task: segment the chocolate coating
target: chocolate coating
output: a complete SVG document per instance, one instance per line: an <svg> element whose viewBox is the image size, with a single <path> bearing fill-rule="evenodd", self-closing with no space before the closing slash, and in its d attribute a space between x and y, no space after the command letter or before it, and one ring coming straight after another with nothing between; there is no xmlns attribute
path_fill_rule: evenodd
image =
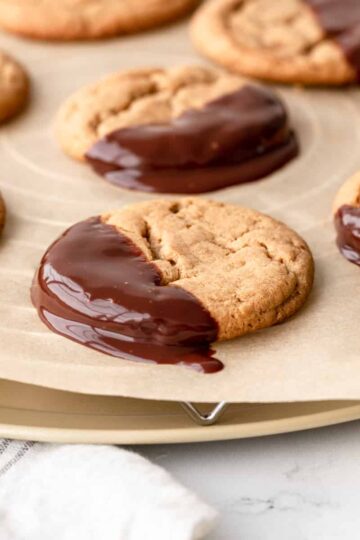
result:
<svg viewBox="0 0 360 540"><path fill-rule="evenodd" d="M282 166L298 154L298 146L296 140L288 125L286 112L281 102L269 91L260 87L247 85L235 92L221 97L207 104L201 109L191 109L167 124L150 124L116 130L95 143L86 154L86 158L96 172L112 183L126 188L154 192L181 193L200 193L262 178Z"/></svg>
<svg viewBox="0 0 360 540"><path fill-rule="evenodd" d="M343 256L351 262L360 266L360 208L349 205L343 205L338 210L335 216L335 226L337 233L337 244L339 249Z"/></svg>
<svg viewBox="0 0 360 540"><path fill-rule="evenodd" d="M360 81L360 4L359 0L306 0L313 10L321 26L326 34L337 42L343 51L347 59L356 71L358 80Z"/></svg>
<svg viewBox="0 0 360 540"><path fill-rule="evenodd" d="M178 364L185 365L206 373L216 372L223 368L223 364L212 357L213 353L208 344L217 339L218 328L216 322L209 313L192 294L178 287L161 284L161 276L155 265L148 261L139 249L113 226L102 223L98 216L79 223L67 230L48 250L43 257L33 283L31 294L33 303L44 323L53 331L96 350L118 357L161 364Z"/></svg>

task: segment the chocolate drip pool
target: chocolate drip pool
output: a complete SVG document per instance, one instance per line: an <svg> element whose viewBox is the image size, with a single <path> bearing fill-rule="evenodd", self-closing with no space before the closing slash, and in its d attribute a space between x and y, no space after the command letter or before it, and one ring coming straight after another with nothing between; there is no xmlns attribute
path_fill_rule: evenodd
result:
<svg viewBox="0 0 360 540"><path fill-rule="evenodd" d="M326 35L334 39L342 49L348 61L356 71L358 80L360 81L360 0L304 0L310 5Z"/></svg>
<svg viewBox="0 0 360 540"><path fill-rule="evenodd" d="M161 276L155 265L147 260L140 250L113 226L102 223L99 216L76 224L66 231L48 250L42 259L32 287L32 300L42 320L51 330L89 347L117 357L161 364L182 364L207 373L215 372L223 369L223 364L215 358L209 344L217 339L218 329L216 321L192 294L176 286L161 285Z"/></svg>
<svg viewBox="0 0 360 540"><path fill-rule="evenodd" d="M360 266L360 208L348 205L343 205L338 210L335 216L335 227L337 231L337 244L342 255L351 262Z"/></svg>
<svg viewBox="0 0 360 540"><path fill-rule="evenodd" d="M286 112L281 102L269 91L260 87L247 85L235 92L221 97L207 104L201 109L190 109L168 124L150 124L116 130L98 141L87 153L86 158L96 172L112 183L126 188L145 191L175 193L200 193L262 178L282 166L298 154L298 146L296 140L288 125Z"/></svg>

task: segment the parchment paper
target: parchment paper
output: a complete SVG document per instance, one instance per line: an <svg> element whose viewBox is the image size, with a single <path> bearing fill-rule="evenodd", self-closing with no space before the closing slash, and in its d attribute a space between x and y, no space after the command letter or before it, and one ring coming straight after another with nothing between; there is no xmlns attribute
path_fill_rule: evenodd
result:
<svg viewBox="0 0 360 540"><path fill-rule="evenodd" d="M88 349L50 332L40 321L30 303L29 290L34 271L44 250L64 229L79 220L128 203L149 198L146 194L125 191L111 186L95 175L84 165L76 163L64 156L57 146L52 133L54 115L61 102L75 89L117 69L146 65L166 65L202 61L191 48L185 25L181 24L157 32L103 42L58 45L27 41L4 35L0 38L0 46L15 54L27 65L33 80L33 99L27 113L0 130L0 187L6 200L9 213L5 233L0 246L0 377L73 391L167 400L266 402L342 399L360 399L360 337L358 328L360 311L360 269L344 260L335 248L331 212L332 199L339 185L360 166L360 89L331 91L284 88L280 90L287 103L302 146L301 157L266 180L213 193L209 197L253 207L284 221L303 235L312 248L316 262L316 284L307 306L287 323L217 346L217 355L227 365L223 371L214 375L203 375L181 367L148 365L119 360Z"/></svg>

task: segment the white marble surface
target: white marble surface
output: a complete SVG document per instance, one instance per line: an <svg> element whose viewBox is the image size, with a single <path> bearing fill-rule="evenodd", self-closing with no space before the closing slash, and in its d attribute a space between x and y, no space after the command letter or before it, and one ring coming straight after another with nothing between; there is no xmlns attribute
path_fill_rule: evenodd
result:
<svg viewBox="0 0 360 540"><path fill-rule="evenodd" d="M206 540L357 540L360 536L360 422L354 422L333 427L272 437L214 443L166 446L138 447L133 449L165 468L184 484L196 492L219 511L220 517L217 529Z"/></svg>

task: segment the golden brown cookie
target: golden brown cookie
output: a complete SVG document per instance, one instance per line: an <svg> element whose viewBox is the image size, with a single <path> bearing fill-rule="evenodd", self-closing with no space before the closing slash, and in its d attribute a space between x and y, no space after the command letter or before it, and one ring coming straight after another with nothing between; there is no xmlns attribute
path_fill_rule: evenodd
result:
<svg viewBox="0 0 360 540"><path fill-rule="evenodd" d="M244 84L244 80L235 76L220 74L213 69L191 66L168 69L147 69L126 71L113 74L96 83L81 89L68 99L59 112L56 123L57 137L63 150L72 157L82 160L86 151L100 138L116 129L137 125L152 123L165 123L178 116L190 108L199 107L223 94L233 91Z"/></svg>
<svg viewBox="0 0 360 540"><path fill-rule="evenodd" d="M4 201L0 192L0 235L2 231L5 223L6 215L6 209Z"/></svg>
<svg viewBox="0 0 360 540"><path fill-rule="evenodd" d="M330 12L336 3L317 2L309 0L209 0L196 12L191 25L191 34L195 46L210 59L232 71L253 77L287 83L338 85L355 81L357 77L357 69L348 61L351 56L357 61L356 50L348 50L348 55L343 51L351 45L347 35L335 40L324 27L336 17L336 13ZM321 10L322 18L318 18L318 13L315 9ZM359 8L352 3L359 17ZM339 2L339 9L346 8Z"/></svg>
<svg viewBox="0 0 360 540"><path fill-rule="evenodd" d="M6 30L29 37L38 39L61 40L76 40L98 38L141 31L176 19L186 14L197 4L198 0L145 0L96 0L0 0L0 26Z"/></svg>
<svg viewBox="0 0 360 540"><path fill-rule="evenodd" d="M335 215L341 206L347 205L355 207L360 207L360 171L348 179L340 188L335 197L333 205L333 212Z"/></svg>
<svg viewBox="0 0 360 540"><path fill-rule="evenodd" d="M309 249L303 239L285 225L254 210L204 199L185 198L174 200L160 200L140 203L103 215L103 222L113 225L139 247L149 261L154 263L162 275L162 284L183 288L194 295L212 315L219 327L218 338L222 340L242 335L280 322L292 315L303 305L312 287L314 270L313 260Z"/></svg>
<svg viewBox="0 0 360 540"><path fill-rule="evenodd" d="M17 114L25 105L28 97L29 85L29 81L24 69L20 64L7 54L0 52L0 122L2 122Z"/></svg>

